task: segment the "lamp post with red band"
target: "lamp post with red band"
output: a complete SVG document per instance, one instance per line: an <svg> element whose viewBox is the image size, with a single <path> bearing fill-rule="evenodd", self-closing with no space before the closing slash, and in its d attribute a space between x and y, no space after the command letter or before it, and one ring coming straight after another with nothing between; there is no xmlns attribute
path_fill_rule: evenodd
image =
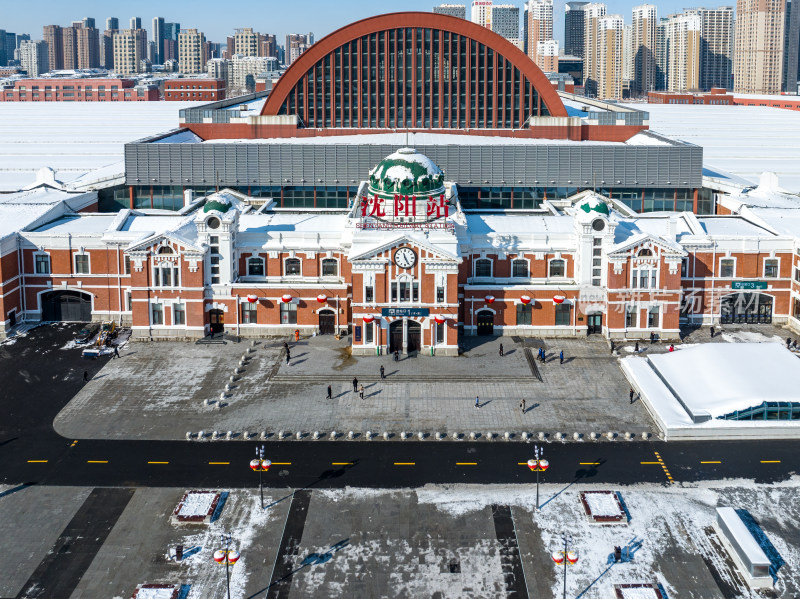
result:
<svg viewBox="0 0 800 599"><path fill-rule="evenodd" d="M240 552L230 549L231 539L231 535L223 533L220 538L226 549L221 549L214 552L213 557L214 561L225 566L226 574L226 578L227 598L230 599L230 574L229 567L235 564L240 559Z"/></svg>
<svg viewBox="0 0 800 599"><path fill-rule="evenodd" d="M264 459L264 451L265 453L264 445L256 448L256 459L250 460L250 466L253 471L258 471L259 475L259 484L261 504L261 509L264 509L263 485L262 478L262 472L268 471L271 465L271 461Z"/></svg>
<svg viewBox="0 0 800 599"><path fill-rule="evenodd" d="M536 498L535 511L539 512L539 472L545 472L549 467L549 461L542 459L543 449L536 444L534 447L534 454L535 458L528 460L527 464L530 470L536 472Z"/></svg>
<svg viewBox="0 0 800 599"><path fill-rule="evenodd" d="M575 565L578 561L578 556L577 551L567 548L572 541L572 537L568 535L563 535L562 539L564 543L564 549L555 551L551 555L552 559L557 565L561 565L563 563L564 568L563 573L563 598L566 599L566 578L567 566L568 564Z"/></svg>

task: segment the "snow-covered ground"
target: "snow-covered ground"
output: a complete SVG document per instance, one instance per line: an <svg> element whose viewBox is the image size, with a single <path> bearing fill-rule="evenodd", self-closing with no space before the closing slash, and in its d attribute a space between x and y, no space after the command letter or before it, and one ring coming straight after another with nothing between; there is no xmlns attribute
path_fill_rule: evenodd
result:
<svg viewBox="0 0 800 599"><path fill-rule="evenodd" d="M180 505L180 508L176 511L176 515L180 517L205 517L208 515L213 503L218 494L211 491L193 491L186 494L185 498Z"/></svg>
<svg viewBox="0 0 800 599"><path fill-rule="evenodd" d="M584 493L584 498L588 506L592 516L596 517L611 516L615 517L620 515L620 509L614 494L606 492L590 492Z"/></svg>

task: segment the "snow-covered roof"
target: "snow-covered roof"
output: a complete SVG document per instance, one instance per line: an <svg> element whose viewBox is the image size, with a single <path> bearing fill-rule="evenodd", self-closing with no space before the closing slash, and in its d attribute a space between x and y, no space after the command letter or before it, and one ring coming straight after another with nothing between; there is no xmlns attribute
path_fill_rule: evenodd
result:
<svg viewBox="0 0 800 599"><path fill-rule="evenodd" d="M89 202L95 201L97 194L83 194L69 193L44 186L26 191L0 195L0 239L16 232L29 228L34 228L70 210L78 210L84 207Z"/></svg>
<svg viewBox="0 0 800 599"><path fill-rule="evenodd" d="M174 128L179 122L178 109L199 105L197 102L51 102L45 103L9 102L3 103L0 115L0 161L4 167L0 171L0 191L17 191L34 182L37 171L43 167L52 167L56 172L56 180L67 184L91 171L123 160L124 144Z"/></svg>
<svg viewBox="0 0 800 599"><path fill-rule="evenodd" d="M794 192L800 192L800 144L796 143L800 136L800 111L784 110L768 107L697 105L636 104L632 106L649 111L650 129L655 132L703 147L703 164L712 172L720 170L743 178L756 185L762 172L772 171L777 173L782 187Z"/></svg>
<svg viewBox="0 0 800 599"><path fill-rule="evenodd" d="M649 355L648 360L660 377L671 389L695 421L707 414L713 418L760 405L764 402L800 402L797 382L800 378L800 361L781 343L757 343L703 344L673 352Z"/></svg>
<svg viewBox="0 0 800 599"><path fill-rule="evenodd" d="M32 231L34 233L41 233L46 232L55 235L68 235L96 234L105 232L114 221L117 215L112 214L94 214L88 213L86 214L65 216L37 228Z"/></svg>
<svg viewBox="0 0 800 599"><path fill-rule="evenodd" d="M540 233L555 233L568 234L574 232L573 217L566 215L534 215L528 214L524 215L510 214L474 214L466 214L468 232L472 235L513 234L524 235Z"/></svg>
<svg viewBox="0 0 800 599"><path fill-rule="evenodd" d="M292 213L278 213L258 214L252 213L240 215L239 220L239 231L243 233L267 232L271 233L286 232L303 232L308 233L341 232L345 227L347 216L343 214L314 214Z"/></svg>
<svg viewBox="0 0 800 599"><path fill-rule="evenodd" d="M708 235L715 237L726 237L730 236L743 237L774 237L774 234L756 225L741 217L735 216L719 216L717 217L698 217L699 222ZM794 232L800 235L800 230Z"/></svg>

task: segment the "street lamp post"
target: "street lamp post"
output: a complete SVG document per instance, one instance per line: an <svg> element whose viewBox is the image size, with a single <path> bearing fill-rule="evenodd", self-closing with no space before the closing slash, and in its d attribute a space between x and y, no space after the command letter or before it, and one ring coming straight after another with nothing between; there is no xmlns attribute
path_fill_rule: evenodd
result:
<svg viewBox="0 0 800 599"><path fill-rule="evenodd" d="M554 551L551 556L554 562L559 565L563 563L563 598L566 599L566 579L567 565L570 564L575 565L578 560L578 555L576 551L568 548L569 545L572 541L572 537L568 535L563 535L562 539L564 543L564 549L560 550Z"/></svg>
<svg viewBox="0 0 800 599"><path fill-rule="evenodd" d="M531 471L536 471L536 498L535 511L539 512L539 472L545 472L549 467L549 461L542 459L543 449L537 445L534 445L534 451L535 459L528 460L527 464Z"/></svg>
<svg viewBox="0 0 800 599"><path fill-rule="evenodd" d="M226 579L227 599L230 599L230 574L229 567L237 562L240 557L240 553L230 549L231 539L231 535L223 533L221 536L221 540L224 545L225 549L221 549L214 552L213 558L215 562L225 565Z"/></svg>
<svg viewBox="0 0 800 599"><path fill-rule="evenodd" d="M261 505L261 509L264 510L263 482L262 481L262 472L268 471L271 465L271 460L264 460L264 453L265 451L263 443L262 446L256 448L256 459L251 460L250 465L251 469L259 472L259 484Z"/></svg>

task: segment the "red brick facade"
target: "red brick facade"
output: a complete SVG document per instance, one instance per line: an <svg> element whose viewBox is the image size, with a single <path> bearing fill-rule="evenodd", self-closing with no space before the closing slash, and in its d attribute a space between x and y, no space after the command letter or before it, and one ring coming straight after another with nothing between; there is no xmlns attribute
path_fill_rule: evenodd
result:
<svg viewBox="0 0 800 599"><path fill-rule="evenodd" d="M83 101L99 102L122 101L156 101L161 100L157 85L137 86L135 81L130 79L91 79L87 78L69 79L41 78L43 79L25 79L14 81L12 87L0 88L0 101L17 102L30 102Z"/></svg>
<svg viewBox="0 0 800 599"><path fill-rule="evenodd" d="M181 79L172 79L165 82L164 99L168 101L214 101L226 99L226 83L224 79Z"/></svg>

